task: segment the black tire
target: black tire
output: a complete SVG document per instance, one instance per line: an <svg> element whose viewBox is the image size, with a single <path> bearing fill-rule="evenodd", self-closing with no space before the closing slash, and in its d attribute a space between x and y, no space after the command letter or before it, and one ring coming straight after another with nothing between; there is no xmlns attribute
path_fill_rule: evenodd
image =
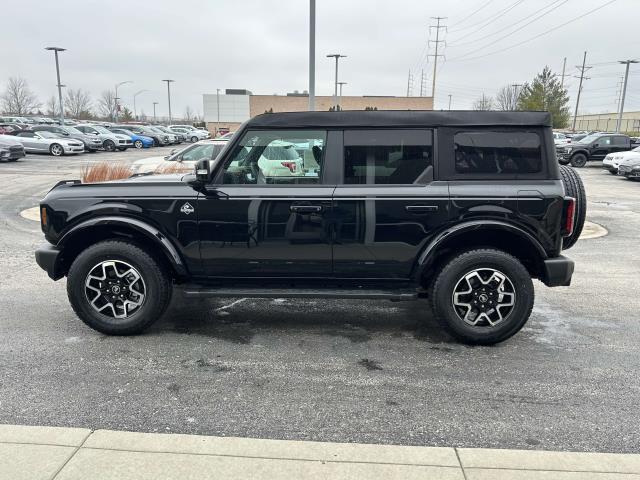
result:
<svg viewBox="0 0 640 480"><path fill-rule="evenodd" d="M531 313L534 302L534 291L533 284L530 274L518 259L500 250L488 249L478 249L461 253L445 264L437 274L429 291L429 295L434 315L443 328L460 341L470 344L491 345L508 339L520 330L526 323ZM457 285L468 274L474 270L493 269L498 271L506 277L512 285L515 296L513 307L505 314L504 318L493 325L471 325L462 319L453 303L453 297Z"/></svg>
<svg viewBox="0 0 640 480"><path fill-rule="evenodd" d="M566 159L561 158L557 160L560 165L568 165L570 163L570 159Z"/></svg>
<svg viewBox="0 0 640 480"><path fill-rule="evenodd" d="M618 174L617 170L612 169L608 169L609 173L613 175L617 175Z"/></svg>
<svg viewBox="0 0 640 480"><path fill-rule="evenodd" d="M105 151L107 151L111 152L115 151L116 147L115 143L111 140L105 140L103 143L103 147Z"/></svg>
<svg viewBox="0 0 640 480"><path fill-rule="evenodd" d="M568 166L560 166L561 175L566 195L576 199L576 207L574 224L574 228L571 235L563 238L563 243L562 248L565 250L571 248L578 240L582 231L586 217L587 203L586 194L584 186L580 176L574 169Z"/></svg>
<svg viewBox="0 0 640 480"><path fill-rule="evenodd" d="M127 149L127 147L118 147L118 150L121 151L126 151Z"/></svg>
<svg viewBox="0 0 640 480"><path fill-rule="evenodd" d="M588 159L586 155L582 153L575 153L571 158L570 163L573 167L577 168L581 168L585 166L587 162Z"/></svg>
<svg viewBox="0 0 640 480"><path fill-rule="evenodd" d="M50 145L49 151L51 155L56 156L63 156L64 154L64 149L60 144L54 143Z"/></svg>
<svg viewBox="0 0 640 480"><path fill-rule="evenodd" d="M142 149L143 147L143 142L140 140L136 140L134 143L134 147L137 149Z"/></svg>
<svg viewBox="0 0 640 480"><path fill-rule="evenodd" d="M73 309L79 318L90 327L102 333L112 335L128 335L140 333L162 316L168 306L172 292L171 280L159 262L139 247L129 242L114 240L109 240L92 245L83 251L74 261L68 273L67 290L69 300ZM145 297L141 305L135 311L125 318L116 319L112 316L101 313L92 307L85 289L85 283L90 272L102 262L110 260L124 262L137 270L144 283L144 291Z"/></svg>
<svg viewBox="0 0 640 480"><path fill-rule="evenodd" d="M191 140L191 143L196 143L198 141L198 137L196 136L192 136L190 140Z"/></svg>

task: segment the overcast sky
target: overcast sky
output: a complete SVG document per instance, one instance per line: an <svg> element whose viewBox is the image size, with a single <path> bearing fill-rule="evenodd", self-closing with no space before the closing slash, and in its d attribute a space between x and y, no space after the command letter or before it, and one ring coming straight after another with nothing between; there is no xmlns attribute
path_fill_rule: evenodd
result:
<svg viewBox="0 0 640 480"><path fill-rule="evenodd" d="M202 115L202 93L215 93L216 88L245 88L261 95L308 89L308 0L155 0L151 1L119 0L22 0L2 3L2 35L5 41L0 49L0 90L4 90L8 76L24 76L43 103L56 92L54 56L43 48L52 45L69 49L60 55L62 84L89 91L94 99L120 81L134 81L120 88L122 102L132 108L132 93L144 89L150 91L137 96L138 112L152 113L152 101L159 101L158 114L167 115L165 78L176 79L172 87L172 111L181 115L187 106ZM640 0L618 0L593 13L539 38L514 46L609 2L596 0L317 0L316 94L329 96L333 91L333 60L324 57L328 52L349 55L340 63L340 80L345 82L344 95L406 95L409 68L415 75L413 94L420 95L420 70L425 69L428 96L431 92L432 58L434 44L425 52L432 16L443 16L449 31L441 31L447 43L441 50L446 59L439 59L436 92L436 108L446 108L451 93L453 108L468 108L483 92L492 96L500 85L527 82L546 65L561 74L563 58L567 56L567 78L573 102L577 91L576 66L581 63L583 50L588 50L587 64L593 64L583 90L582 112L602 112L616 109L618 83L625 68L606 62L640 57L640 39L637 35ZM625 110L640 109L640 65L632 65Z"/></svg>

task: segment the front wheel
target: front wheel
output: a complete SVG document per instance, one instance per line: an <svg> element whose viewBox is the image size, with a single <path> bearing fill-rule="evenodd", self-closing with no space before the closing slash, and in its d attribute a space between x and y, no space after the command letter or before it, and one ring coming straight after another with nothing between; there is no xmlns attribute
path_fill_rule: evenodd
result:
<svg viewBox="0 0 640 480"><path fill-rule="evenodd" d="M584 167L586 165L587 161L588 160L586 155L582 153L577 153L571 157L571 161L570 162L571 166L578 168Z"/></svg>
<svg viewBox="0 0 640 480"><path fill-rule="evenodd" d="M198 141L198 137L196 136L192 136L191 139L191 143L196 143Z"/></svg>
<svg viewBox="0 0 640 480"><path fill-rule="evenodd" d="M110 140L106 140L103 144L103 147L105 151L107 151L111 152L115 151L116 147L114 142Z"/></svg>
<svg viewBox="0 0 640 480"><path fill-rule="evenodd" d="M106 334L115 335L137 334L147 328L163 314L169 303L172 291L170 279L158 261L134 244L122 241L105 241L90 246L75 259L68 273L67 291L69 300L75 312L82 321L93 329Z"/></svg>
<svg viewBox="0 0 640 480"><path fill-rule="evenodd" d="M136 140L134 143L134 147L137 149L142 149L143 147L143 142L140 140Z"/></svg>
<svg viewBox="0 0 640 480"><path fill-rule="evenodd" d="M55 143L50 146L49 152L50 150L51 155L56 156L61 156L64 154L64 150L62 146L56 143Z"/></svg>
<svg viewBox="0 0 640 480"><path fill-rule="evenodd" d="M442 267L432 284L429 294L432 304L433 313L444 328L457 339L465 343L490 345L506 340L519 331L527 321L532 311L534 300L534 290L531 276L519 260L503 251L491 249L479 249L465 252L455 257Z"/></svg>

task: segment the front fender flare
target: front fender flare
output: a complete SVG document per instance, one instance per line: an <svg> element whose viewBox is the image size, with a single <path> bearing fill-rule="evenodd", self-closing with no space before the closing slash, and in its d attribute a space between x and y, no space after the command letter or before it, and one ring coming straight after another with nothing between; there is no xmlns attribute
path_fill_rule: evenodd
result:
<svg viewBox="0 0 640 480"><path fill-rule="evenodd" d="M542 260L546 259L548 256L543 247L537 239L523 229L514 225L496 220L477 220L475 221L468 221L451 227L437 234L426 246L418 258L416 273L416 278L420 278L425 269L430 266L440 247L451 239L462 234L477 230L487 230L489 229L506 231L515 234L532 245L539 254Z"/></svg>
<svg viewBox="0 0 640 480"><path fill-rule="evenodd" d="M167 259L175 270L178 275L187 275L187 270L183 261L179 253L169 238L156 228L143 221L133 218L122 216L102 216L86 220L74 226L62 235L57 244L57 247L64 248L65 243L87 229L97 226L122 226L133 229L148 238L161 248Z"/></svg>

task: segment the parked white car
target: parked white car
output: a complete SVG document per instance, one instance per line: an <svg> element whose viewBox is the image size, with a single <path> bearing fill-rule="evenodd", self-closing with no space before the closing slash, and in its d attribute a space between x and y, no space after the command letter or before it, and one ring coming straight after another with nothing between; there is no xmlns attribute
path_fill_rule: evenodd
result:
<svg viewBox="0 0 640 480"><path fill-rule="evenodd" d="M629 151L623 152L617 152L609 154L604 158L603 163L603 168L606 168L609 172L613 174L617 174L619 166L624 161L632 159L640 159L640 147L637 147Z"/></svg>
<svg viewBox="0 0 640 480"><path fill-rule="evenodd" d="M62 138L58 135L47 131L39 131L37 132L26 130L20 132L13 137L23 145L26 152L41 153L50 153L51 155L58 156L70 154L75 154L84 152L84 145L80 140Z"/></svg>
<svg viewBox="0 0 640 480"><path fill-rule="evenodd" d="M214 160L228 143L227 141L215 140L204 140L198 142L178 151L173 150L169 156L154 156L138 160L133 163L131 168L134 174L138 174L174 172L188 172L193 170L195 165L198 161L203 159Z"/></svg>
<svg viewBox="0 0 640 480"><path fill-rule="evenodd" d="M560 132L553 132L553 136L555 145L565 144L567 143L571 143L571 139L564 134Z"/></svg>
<svg viewBox="0 0 640 480"><path fill-rule="evenodd" d="M200 140L206 139L210 138L210 133L205 130L198 129L190 125L172 125L168 127L172 131L185 135L188 141L190 141L194 143Z"/></svg>
<svg viewBox="0 0 640 480"><path fill-rule="evenodd" d="M102 143L103 149L107 151L114 151L117 149L124 152L128 148L133 147L132 139L126 135L113 133L101 125L89 124L79 124L74 127L87 135L94 135L101 139Z"/></svg>

